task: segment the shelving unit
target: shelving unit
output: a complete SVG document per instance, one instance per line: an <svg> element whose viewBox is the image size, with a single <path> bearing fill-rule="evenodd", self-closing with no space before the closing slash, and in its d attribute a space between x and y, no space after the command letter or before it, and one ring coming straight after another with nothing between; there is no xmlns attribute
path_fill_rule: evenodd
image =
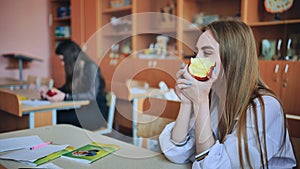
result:
<svg viewBox="0 0 300 169"><path fill-rule="evenodd" d="M258 53L260 53L260 47L262 39L282 39L282 44L283 44L281 52L281 56L285 56L287 52L286 49L288 35L291 34L299 33L300 23L300 12L299 14L300 2L295 0L292 8L285 12L279 14L281 20L274 20L274 14L269 13L264 10L264 6L263 1L255 0L251 1L247 0L242 0L242 7L243 11L242 16L242 20L248 24L253 30L256 40L256 44L258 48Z"/></svg>
<svg viewBox="0 0 300 169"><path fill-rule="evenodd" d="M242 20L246 22L249 26L250 25L254 33L256 40L256 44L258 48L258 54L262 53L260 47L262 39L276 39L274 40L282 39L282 44L280 52L281 59L287 55L287 47L288 39L290 34L299 34L300 24L300 12L299 14L300 2L298 1L294 1L293 7L287 11L280 14L281 20L274 20L274 14L267 13L263 8L263 1L255 0L254 1L244 0L242 3L242 9L244 9L242 15ZM282 102L284 109L287 114L289 125L291 135L295 137L300 137L300 131L297 126L299 126L300 122L300 108L297 106L300 94L300 91L298 87L300 82L296 75L300 73L299 65L299 61L294 62L290 61L277 60L275 61L267 60L259 61L260 67L261 75L263 79L270 87L280 98Z"/></svg>
<svg viewBox="0 0 300 169"><path fill-rule="evenodd" d="M234 17L241 15L241 0L224 1L222 0L177 0L178 13L178 17L183 18L184 20L184 25L178 25L179 31L178 30L179 35L179 39L183 39L184 42L188 42L188 46L182 43L178 43L178 50L181 58L185 58L185 56L194 56L194 47L199 36L201 32L200 33L201 26L197 29L189 28L189 24L193 22L195 15L202 13L206 15L214 15L218 14L219 18ZM188 60L185 61L188 62Z"/></svg>
<svg viewBox="0 0 300 169"><path fill-rule="evenodd" d="M106 70L114 71L114 67L120 63L125 57L114 58L110 58L110 51L106 51L113 45L118 44L122 49L122 43L125 41L130 41L131 45L131 51L136 52L130 56L133 57L137 57L136 53L141 53L151 45L149 44L156 42L156 36L161 35L169 35L173 37L169 40L176 43L177 31L176 24L174 21L174 26L166 27L161 27L156 25L161 25L148 14L143 13L146 12L159 12L161 8L169 2L169 0L158 1L158 0L153 1L147 0L146 1L132 0L130 5L114 8L110 6L110 0L97 0L98 19L96 19L100 21L98 27L101 31L102 35L99 36L98 44L100 53L98 52L100 58L104 56L103 62L110 64L101 64L101 69L105 71ZM110 22L112 17L121 18L127 20L129 20L132 24L128 26L123 30L117 26L113 26ZM105 77L109 84L110 83L112 74L107 72ZM114 62L107 61L105 60L111 60ZM123 53L118 53L121 55Z"/></svg>
<svg viewBox="0 0 300 169"><path fill-rule="evenodd" d="M51 69L52 69L51 73L51 77L53 77L55 84L55 86L61 86L64 81L64 70L62 65L61 67L60 60L56 57L55 53L55 50L58 43L65 40L71 39L71 15L65 11L66 13L61 14L61 16L59 16L58 8L64 7L67 11L71 4L70 0L51 0L50 3L50 15L51 21L50 19L50 24L51 30L50 28L51 42ZM60 36L56 36L58 35L57 31L58 27L64 27L68 29L66 34Z"/></svg>
<svg viewBox="0 0 300 169"><path fill-rule="evenodd" d="M293 19L289 20L275 21L271 21L255 22L249 23L248 25L252 27L265 26L271 26L282 25L291 24L295 24L300 23L300 19Z"/></svg>
<svg viewBox="0 0 300 169"><path fill-rule="evenodd" d="M180 22L174 23L175 27L163 28L158 26L157 21L150 19L140 19L140 15L146 12L160 12L161 8L171 1L169 0L131 0L131 4L121 7L114 8L110 6L110 0L91 0L87 2L81 0L77 1L71 0L50 0L53 17L53 26L63 24L70 24L71 20L77 23L72 30L80 33L81 38L77 38L77 36L71 39L80 39L78 43L82 45L86 42L88 38L87 34L91 34L109 24L112 17L120 18L121 17L126 17L133 23L124 30L118 30L118 27L109 25L100 37L98 44L95 48L97 48L97 58L105 57L109 57L109 51L102 51L101 48L108 49L118 40L120 45L125 39L131 41L131 51L141 51L147 49L151 43L156 43L156 35L170 35L172 40L176 42L176 46L178 57L186 63L189 61L187 58L194 55L194 47L200 32L201 27L196 29L190 28L188 24L192 24L195 15L202 13L209 15L213 15L217 14L220 18L227 17L238 17L249 25L253 30L255 36L258 53L260 53L260 44L262 39L283 39L281 54L283 57L286 53L287 35L298 33L300 26L300 14L297 10L300 6L300 1L295 1L291 9L284 13L280 14L282 20L274 21L274 15L266 12L263 6L263 1L257 0L234 0L230 1L218 0L176 0L176 15ZM60 5L70 4L70 1L75 4L72 8L76 9L72 12L77 13L76 18L67 18L61 19L55 17L56 8ZM58 38L51 41L58 41L65 40L65 38ZM96 26L89 24L94 22ZM55 43L52 44L54 50ZM130 15L134 16L131 19Z"/></svg>
<svg viewBox="0 0 300 169"><path fill-rule="evenodd" d="M70 31L71 25L71 18L70 13L67 13L71 11L67 9L70 9L70 1L64 0L58 1L60 0L52 0L51 3L51 12L50 17L52 18L51 21L51 26L52 36L54 39L60 41L58 40L70 39L71 37ZM61 26L69 28L69 32L65 32L68 33L63 35L58 35L56 29ZM59 13L59 8L63 8L66 10L64 11L60 11ZM54 40L54 44L56 43Z"/></svg>
<svg viewBox="0 0 300 169"><path fill-rule="evenodd" d="M274 20L274 15L265 11L263 1L259 0L233 0L229 1L219 0L175 0L176 4L176 16L180 19L169 28L161 27L157 20L153 20L153 18L141 17L146 12L158 12L171 0L131 0L131 5L115 8L110 7L110 0L90 0L86 1L80 0L71 0L75 5L71 9L77 16L66 20L54 19L54 24L71 23L77 23L73 29L80 33L81 38L71 37L79 40L79 44L86 42L88 36L110 23L111 17L126 17L133 23L124 30L118 30L118 28L110 25L98 36L96 50L96 59L103 58L100 66L107 84L110 84L112 77L125 58L109 58L110 51L105 49L110 49L112 45L117 43L121 45L126 40L131 41L131 48L132 52L140 52L148 48L151 43L155 43L157 35L163 35L172 36L171 40L176 43L176 49L179 60L186 63L189 63L189 57L194 55L194 47L199 36L201 27L191 28L195 15L202 13L206 15L213 15L217 14L220 18L232 17L239 18L251 27L255 36L258 54L261 53L260 48L262 39L282 39L282 50L280 50L280 55L285 57L288 38L289 34L299 34L300 26L300 1L295 0L292 8L285 12L280 14L281 20L277 21ZM134 78L141 80L148 80L153 88L157 80L162 80L169 79L160 73L155 74L153 70L148 66L150 62L165 63L164 60L154 59L141 59L133 58L137 55L132 55L131 61L136 63L129 66L128 70L134 69L136 65L145 65L147 69L143 71L142 75L138 73ZM267 74L274 71L274 64L278 62L281 66L287 63L284 61L260 61L261 72L265 81L273 88L272 83L272 76ZM291 108L298 99L294 97L300 95L300 90L295 90L293 95L283 96L278 92L288 113L300 115L300 108ZM55 66L57 64L53 59L54 66L52 68L54 77L61 77L61 71ZM69 3L70 0L52 0L51 3L54 8L63 3ZM289 86L297 85L297 81L292 80L289 84ZM299 73L299 69L295 69L292 63L290 69ZM174 87L174 81L167 81L170 87ZM52 39L53 43L62 39ZM125 67L122 75L127 73ZM125 79L120 75L120 81ZM155 80L148 78L155 76ZM264 66L269 64L273 66ZM287 90L294 89L294 87Z"/></svg>
<svg viewBox="0 0 300 169"><path fill-rule="evenodd" d="M293 130L290 130L291 135L295 137L300 137L300 132L299 127L300 111L299 105L300 95L300 91L299 86L300 80L298 77L300 70L300 62L284 61L280 60L274 61L264 60L259 62L261 71L261 75L264 80L268 85L276 94L280 98L282 103L289 122L291 121L291 125L290 123L289 126Z"/></svg>

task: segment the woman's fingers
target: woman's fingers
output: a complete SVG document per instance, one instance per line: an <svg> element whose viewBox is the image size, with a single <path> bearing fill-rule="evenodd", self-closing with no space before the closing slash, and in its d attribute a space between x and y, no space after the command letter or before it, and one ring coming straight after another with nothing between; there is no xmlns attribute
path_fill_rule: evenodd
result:
<svg viewBox="0 0 300 169"><path fill-rule="evenodd" d="M177 79L176 84L192 84L192 81L191 81L187 79L183 79L185 78L181 79Z"/></svg>
<svg viewBox="0 0 300 169"><path fill-rule="evenodd" d="M195 80L189 72L188 69L187 65L184 70L186 71L184 71L182 76L184 77L182 78L188 79L192 81L196 81Z"/></svg>
<svg viewBox="0 0 300 169"><path fill-rule="evenodd" d="M176 83L178 84L185 83L191 83L191 81L187 79L183 78L178 78L180 79L177 79Z"/></svg>
<svg viewBox="0 0 300 169"><path fill-rule="evenodd" d="M191 85L183 84L178 84L178 88L181 89L186 89L190 87L191 87Z"/></svg>
<svg viewBox="0 0 300 169"><path fill-rule="evenodd" d="M47 95L46 98L48 100L52 102L54 102L61 101L56 97L58 96L52 96L52 97Z"/></svg>
<svg viewBox="0 0 300 169"><path fill-rule="evenodd" d="M182 89L190 87L192 84L192 82L186 79L178 79L176 83L176 84L179 89Z"/></svg>
<svg viewBox="0 0 300 169"><path fill-rule="evenodd" d="M176 76L177 80L178 79L183 77L184 69L179 69L181 70L177 71Z"/></svg>
<svg viewBox="0 0 300 169"><path fill-rule="evenodd" d="M179 78L184 79L188 79L192 80L193 78L187 70L187 66L184 68L179 70L176 74L177 79L181 79Z"/></svg>

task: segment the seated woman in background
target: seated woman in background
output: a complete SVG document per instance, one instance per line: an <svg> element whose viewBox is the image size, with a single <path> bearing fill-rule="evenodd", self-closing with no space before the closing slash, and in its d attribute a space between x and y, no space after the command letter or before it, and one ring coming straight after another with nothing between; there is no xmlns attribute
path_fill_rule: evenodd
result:
<svg viewBox="0 0 300 169"><path fill-rule="evenodd" d="M161 148L166 157L170 160L176 163L182 163L193 162L193 169L207 168L293 168L296 164L295 157L286 125L285 113L279 100L275 95L273 91L267 87L260 77L255 41L251 28L241 21L233 20L223 20L214 22L208 25L206 29L199 38L196 46L198 50L196 58L209 58L216 63L212 76L208 81L199 81L191 76L186 67L177 73L176 91L181 100L181 107L176 121L167 125L159 137Z"/></svg>
<svg viewBox="0 0 300 169"><path fill-rule="evenodd" d="M70 40L67 40L60 43L57 47L55 52L61 61L61 63L64 67L65 73L65 84L54 92L58 93L52 97L47 95L44 88L42 93L43 97L50 101L75 100L89 100L90 104L79 109L75 109L60 111L58 111L57 118L57 123L71 124L88 129L93 130L105 125L107 118L108 109L107 104L105 86L105 82L101 74L99 66L90 59L84 51L74 42Z"/></svg>

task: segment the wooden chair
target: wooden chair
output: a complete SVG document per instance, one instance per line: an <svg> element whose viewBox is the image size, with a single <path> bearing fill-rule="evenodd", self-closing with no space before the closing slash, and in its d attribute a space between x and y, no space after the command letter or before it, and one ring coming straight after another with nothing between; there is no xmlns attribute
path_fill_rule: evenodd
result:
<svg viewBox="0 0 300 169"><path fill-rule="evenodd" d="M143 107L138 109L142 111L139 111L138 115L137 132L136 134L138 138L137 143L138 146L153 150L154 151L160 152L160 150L158 144L158 137L167 124L168 124L175 120L179 111L180 103L181 102L167 100L158 98L147 98L141 101L144 102L139 104ZM170 109L170 112L165 111Z"/></svg>
<svg viewBox="0 0 300 169"><path fill-rule="evenodd" d="M46 77L42 77L40 78L34 75L28 75L27 80L27 81L29 84L27 88L30 89L30 88L37 89L42 86L46 86L50 89L53 88L54 82L55 81L51 78Z"/></svg>
<svg viewBox="0 0 300 169"><path fill-rule="evenodd" d="M28 84L27 89L37 89L38 87L38 82L39 84L38 79L38 77L34 75L29 75L28 74L27 79Z"/></svg>
<svg viewBox="0 0 300 169"><path fill-rule="evenodd" d="M39 87L42 86L46 86L50 89L52 89L54 85L54 80L52 78L46 77L41 77L40 80Z"/></svg>
<svg viewBox="0 0 300 169"><path fill-rule="evenodd" d="M137 144L138 146L153 150L153 151L157 151L159 152L160 150L158 146L158 138L160 134L166 125L170 123L175 120L172 119L161 117L145 114L143 114L139 113L138 116L137 131L137 135L138 139Z"/></svg>
<svg viewBox="0 0 300 169"><path fill-rule="evenodd" d="M106 99L107 97L107 104L109 108L108 115L107 126L106 128L102 128L94 132L98 132L100 134L107 134L112 132L114 117L116 102L116 95L112 92L107 92Z"/></svg>

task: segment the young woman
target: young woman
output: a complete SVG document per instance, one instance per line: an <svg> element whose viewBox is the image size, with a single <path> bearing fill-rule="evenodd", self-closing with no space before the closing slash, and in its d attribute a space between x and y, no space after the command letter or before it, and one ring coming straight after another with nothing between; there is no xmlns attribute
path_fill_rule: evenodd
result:
<svg viewBox="0 0 300 169"><path fill-rule="evenodd" d="M159 138L162 151L169 160L178 163L193 162L193 169L200 168L293 168L296 164L293 149L291 144L286 126L286 120L280 101L262 80L259 74L259 70L254 36L250 28L245 23L235 20L224 20L214 22L209 25L199 38L196 46L198 50L196 57L200 58L204 57L216 62L216 66L210 79L204 82L195 80L189 73L186 67L177 73L177 78L176 91L181 100L181 107L176 121L166 126Z"/></svg>
<svg viewBox="0 0 300 169"><path fill-rule="evenodd" d="M60 59L65 71L65 83L62 87L55 91L57 94L53 96L48 96L45 91L43 95L48 101L75 100L90 100L90 104L88 106L84 106L80 109L73 109L65 111L59 111L57 115L57 119L58 123L64 123L71 124L89 129L95 129L101 127L104 123L107 118L108 109L106 103L107 103L106 99L105 82L101 75L101 72L97 64L92 61L81 49L76 43L70 40L61 42L56 49L56 54Z"/></svg>

